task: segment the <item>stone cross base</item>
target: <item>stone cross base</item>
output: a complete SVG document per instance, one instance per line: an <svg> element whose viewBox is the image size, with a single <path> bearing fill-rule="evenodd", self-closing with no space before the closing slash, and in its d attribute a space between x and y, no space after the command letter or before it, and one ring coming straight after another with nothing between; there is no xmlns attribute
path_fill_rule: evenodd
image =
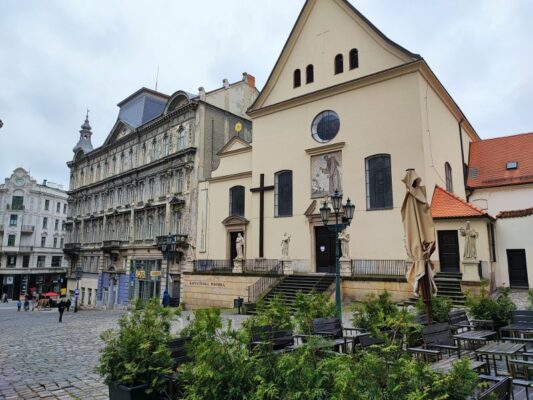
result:
<svg viewBox="0 0 533 400"><path fill-rule="evenodd" d="M351 259L347 258L340 258L339 263L340 261L340 276L345 277L350 277L351 275Z"/></svg>
<svg viewBox="0 0 533 400"><path fill-rule="evenodd" d="M292 266L292 262L291 260L287 258L288 259L283 259L281 260L283 264L283 275L292 275L294 272Z"/></svg>
<svg viewBox="0 0 533 400"><path fill-rule="evenodd" d="M462 279L465 281L480 281L478 265L479 265L477 261L475 260L463 260L462 265L463 263L463 275Z"/></svg>
<svg viewBox="0 0 533 400"><path fill-rule="evenodd" d="M232 272L236 274L242 274L243 272L243 259L241 258L235 258L233 267Z"/></svg>

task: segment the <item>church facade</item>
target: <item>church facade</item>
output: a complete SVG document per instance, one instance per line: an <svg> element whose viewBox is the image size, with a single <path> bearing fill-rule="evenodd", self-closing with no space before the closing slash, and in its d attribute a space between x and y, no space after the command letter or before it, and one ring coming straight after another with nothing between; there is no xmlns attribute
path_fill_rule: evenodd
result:
<svg viewBox="0 0 533 400"><path fill-rule="evenodd" d="M480 280L464 267L465 238L460 235L468 220L477 234L477 263L482 262L489 275L492 267L490 228L494 220L487 212L467 203L465 174L470 144L481 140L466 117L421 56L408 51L388 38L345 0L307 0L260 95L247 112L253 122L253 143L234 138L219 152L220 164L210 179L200 183L196 259L215 265L225 259L235 269L236 241L239 234L244 237L244 265L262 260L283 260L288 273L334 273L335 257L335 240L331 231L324 227L319 210L324 200L337 190L355 204L354 218L346 231L351 239L344 246L349 260L343 271L346 276L356 276L361 265L378 272L387 266L399 271L405 268L406 253L400 210L405 193L404 177L406 169L414 168L426 187L428 200L440 204L433 209L438 241L433 258L437 270L466 274L469 279ZM290 237L288 255L282 253L282 238Z"/></svg>
<svg viewBox="0 0 533 400"><path fill-rule="evenodd" d="M64 250L70 261L69 289L72 295L79 286L80 303L85 306L125 304L138 298L145 299L162 296L165 290L177 301L180 296L180 276L182 267L195 248L198 181L207 179L219 161L216 154L229 139L238 134L247 141L251 141L251 123L245 112L257 96L254 77L245 73L240 81L231 84L225 79L221 88L207 92L201 87L196 95L179 90L171 96L145 88L139 90L118 104L120 109L116 123L102 146L94 149L91 141L92 129L87 118L81 128L79 142L74 148L74 159L67 163L70 169L69 212L67 219L67 236ZM169 264L161 250L161 239L170 233L175 237L178 246ZM75 279L76 269L82 270L79 279Z"/></svg>

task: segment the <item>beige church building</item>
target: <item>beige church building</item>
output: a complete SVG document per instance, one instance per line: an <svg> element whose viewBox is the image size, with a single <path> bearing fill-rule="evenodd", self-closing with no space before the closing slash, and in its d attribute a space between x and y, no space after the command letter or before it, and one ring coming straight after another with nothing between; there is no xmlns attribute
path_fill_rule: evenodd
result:
<svg viewBox="0 0 533 400"><path fill-rule="evenodd" d="M410 297L410 290L402 280L405 270L406 254L400 209L405 195L404 177L406 169L414 168L427 189L428 199L434 202L433 212L438 241L433 258L437 271L454 274L467 286L494 274L493 255L493 216L468 202L465 178L470 144L481 140L467 118L422 57L407 50L387 37L346 0L307 0L261 93L247 112L253 123L253 139L250 143L236 136L219 151L220 163L210 178L199 184L196 261L184 287L186 304L192 306L216 305L238 296L245 297L247 289L261 278L253 275L263 272L280 273L279 260L285 274L333 273L335 266L335 235L323 225L319 210L325 198L337 190L355 204L354 218L346 231L350 237L347 254L342 254L343 296L349 298L386 288L398 299ZM467 220L476 237L476 259L463 260ZM216 286L218 297L210 297L204 288ZM369 278L373 276L391 275L383 283ZM282 256L282 239L289 236L288 248ZM206 275L227 271L227 275Z"/></svg>

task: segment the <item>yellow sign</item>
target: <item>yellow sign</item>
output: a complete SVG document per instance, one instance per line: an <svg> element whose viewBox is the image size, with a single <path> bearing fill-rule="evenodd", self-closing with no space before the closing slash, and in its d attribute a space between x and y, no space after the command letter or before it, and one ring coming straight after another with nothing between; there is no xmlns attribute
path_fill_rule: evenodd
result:
<svg viewBox="0 0 533 400"><path fill-rule="evenodd" d="M156 277L161 276L161 271L151 271L150 274L151 277Z"/></svg>
<svg viewBox="0 0 533 400"><path fill-rule="evenodd" d="M238 121L235 125L235 130L237 133L241 133L240 132L242 129L242 124L239 122Z"/></svg>
<svg viewBox="0 0 533 400"><path fill-rule="evenodd" d="M137 270L135 273L136 278L141 279L146 279L146 271L141 269L142 270Z"/></svg>
<svg viewBox="0 0 533 400"><path fill-rule="evenodd" d="M65 288L61 288L60 291L60 295L62 296L66 295L67 289Z"/></svg>

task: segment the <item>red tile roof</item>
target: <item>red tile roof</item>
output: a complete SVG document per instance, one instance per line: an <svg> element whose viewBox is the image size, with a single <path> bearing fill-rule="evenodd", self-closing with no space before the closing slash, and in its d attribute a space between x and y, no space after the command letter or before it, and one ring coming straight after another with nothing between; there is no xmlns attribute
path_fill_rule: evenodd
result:
<svg viewBox="0 0 533 400"><path fill-rule="evenodd" d="M484 140L471 143L470 148L469 169L467 186L474 188L492 187L525 183L533 183L533 132ZM508 170L506 167L508 162L518 162L518 168Z"/></svg>
<svg viewBox="0 0 533 400"><path fill-rule="evenodd" d="M494 219L487 212L469 203L457 196L447 191L439 186L436 186L433 195L431 204L432 216L435 219L462 218L476 218L485 217L490 219Z"/></svg>
<svg viewBox="0 0 533 400"><path fill-rule="evenodd" d="M533 207L531 208L519 210L503 211L502 211L498 213L497 218L513 218L524 217L533 215Z"/></svg>

